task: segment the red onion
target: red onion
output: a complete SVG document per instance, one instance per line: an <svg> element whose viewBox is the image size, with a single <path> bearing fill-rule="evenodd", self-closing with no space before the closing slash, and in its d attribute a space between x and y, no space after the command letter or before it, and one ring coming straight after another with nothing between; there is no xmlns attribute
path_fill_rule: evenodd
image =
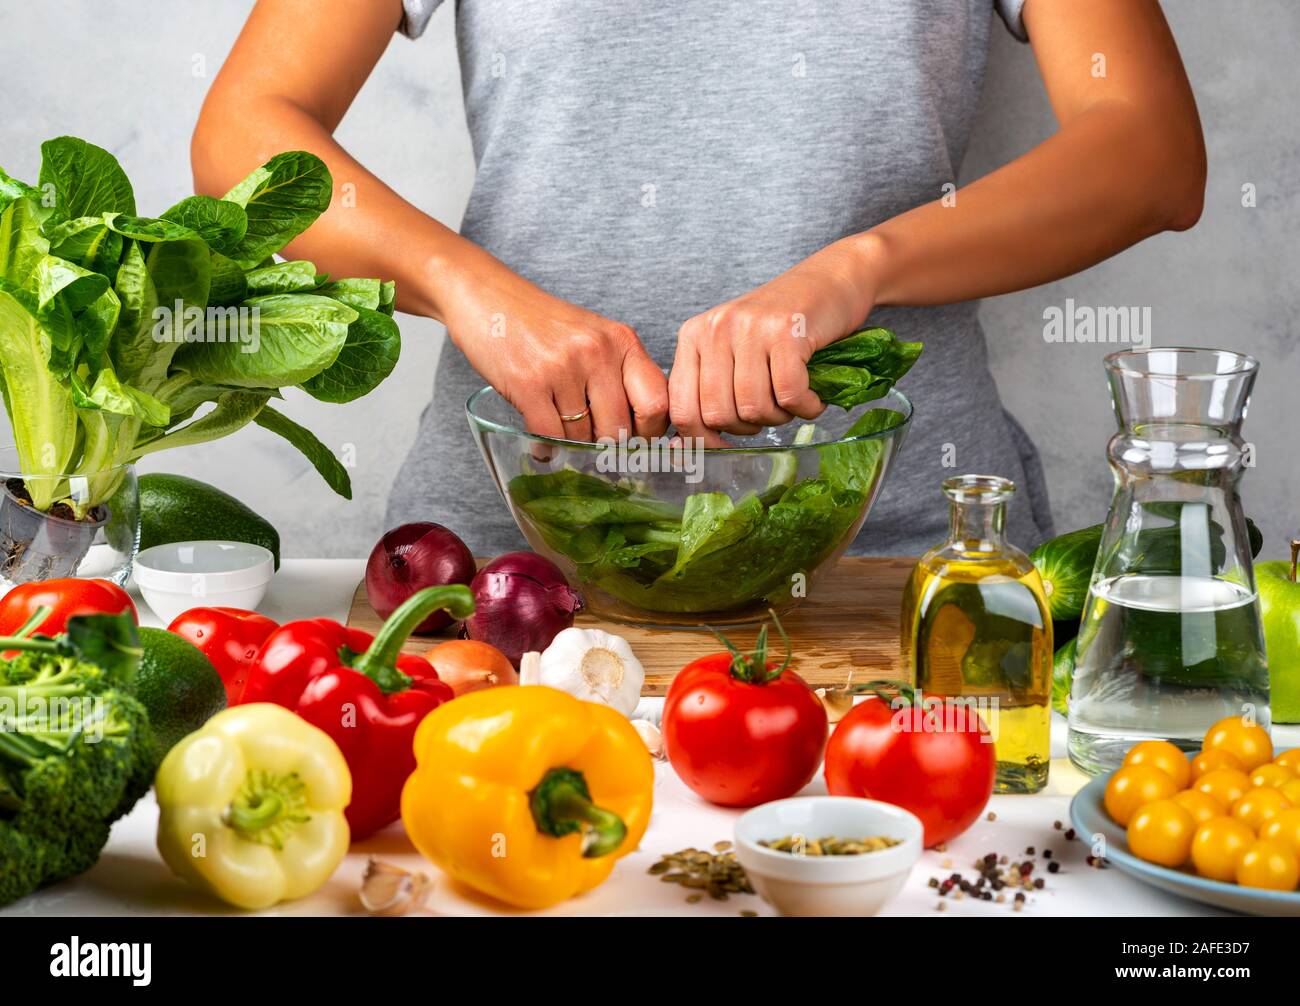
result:
<svg viewBox="0 0 1300 1006"><path fill-rule="evenodd" d="M558 567L545 557L532 552L519 551L501 555L480 569L470 585L475 601L475 612L463 624L468 638L489 643L502 651L517 669L524 652L544 650L559 632L573 624L575 614L584 605L581 596L570 587Z"/></svg>
<svg viewBox="0 0 1300 1006"><path fill-rule="evenodd" d="M373 609L385 619L412 594L427 587L454 584L469 584L475 575L475 564L472 554L459 537L442 525L431 522L416 522L403 525L386 532L371 552L367 564L365 578L367 596ZM433 632L450 624L453 618L444 610L437 610L413 630L418 633Z"/></svg>

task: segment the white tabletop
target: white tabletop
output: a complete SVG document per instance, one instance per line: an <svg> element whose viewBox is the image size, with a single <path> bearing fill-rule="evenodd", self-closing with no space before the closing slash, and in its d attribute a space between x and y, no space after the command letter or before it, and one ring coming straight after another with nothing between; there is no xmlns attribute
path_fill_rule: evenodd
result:
<svg viewBox="0 0 1300 1006"><path fill-rule="evenodd" d="M1028 847L1035 847L1035 875L1045 877L1045 889L1031 893L1022 911L1014 913L1010 904L944 897L944 914L993 916L1180 915L1222 914L1205 906L1168 895L1111 869L1097 870L1084 864L1088 850L1081 841L1066 842L1069 796L1087 780L1063 758L1054 757L1048 789L1033 796L994 796L988 807L995 820L983 818L941 852L926 851L900 896L884 908L885 915L935 914L940 900L927 881L959 871L974 881L973 860L990 852L1020 860ZM685 903L687 891L647 874L646 869L662 855L691 846L703 848L730 837L737 812L715 807L698 799L678 781L668 764L657 765L654 814L640 849L621 860L604 886L541 914L584 915L737 915L742 911L773 914L756 896L734 895L726 902ZM73 916L242 914L191 889L171 875L154 848L157 808L151 794L115 826L108 846L94 869L0 910L0 915L68 915ZM398 823L354 847L329 882L315 894L264 913L278 915L362 915L357 892L369 856L413 870L424 870L436 880L425 914L488 915L508 911L455 885L415 852ZM364 567L364 560L285 560L260 610L279 621L322 616L343 620ZM1053 755L1063 754L1064 721L1053 715ZM1050 847L1062 870L1050 875L1040 854ZM142 624L160 624L137 597ZM820 775L804 792L826 792Z"/></svg>

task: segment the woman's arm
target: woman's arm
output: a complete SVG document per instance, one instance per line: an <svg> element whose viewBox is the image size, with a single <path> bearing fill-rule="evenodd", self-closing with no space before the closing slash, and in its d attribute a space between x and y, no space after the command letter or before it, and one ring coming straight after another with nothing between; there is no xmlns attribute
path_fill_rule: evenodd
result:
<svg viewBox="0 0 1300 1006"><path fill-rule="evenodd" d="M1205 148L1194 100L1175 44L1157 0L1027 0L1023 16L1060 129L1055 135L1013 162L958 191L952 206L937 199L825 248L762 287L688 321L682 329L670 385L671 415L683 431L703 435L707 428L750 434L757 426L819 415L822 405L808 389L805 363L813 351L853 331L878 306L950 303L1022 289L1077 272L1163 230L1190 228L1200 216L1206 176ZM793 315L805 317L806 338L790 338Z"/></svg>
<svg viewBox="0 0 1300 1006"><path fill-rule="evenodd" d="M402 0L259 0L208 94L192 139L192 161L197 192L220 196L255 167L284 149L308 149L329 166L337 190L330 209L286 250L289 254L314 261L322 271L342 275L372 275L397 280L397 307L439 320L483 377L519 408L534 432L585 439L632 429L646 437L664 432L667 408L667 383L630 328L554 297L518 276L491 255L407 202L340 146L332 134L391 40L402 13ZM576 422L562 421L560 415L581 413L590 401L591 415ZM346 183L349 199L341 200L339 190Z"/></svg>

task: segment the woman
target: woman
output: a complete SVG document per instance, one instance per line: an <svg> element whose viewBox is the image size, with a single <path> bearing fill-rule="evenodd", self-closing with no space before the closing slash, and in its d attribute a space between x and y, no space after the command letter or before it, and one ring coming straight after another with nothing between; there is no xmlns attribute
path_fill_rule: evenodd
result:
<svg viewBox="0 0 1300 1006"><path fill-rule="evenodd" d="M1041 284L1081 270L1159 231L1190 228L1200 215L1207 166L1195 102L1157 0L807 0L785 4L460 1L455 8L465 100L478 171L460 234L418 211L335 142L332 133L395 32L419 36L439 0L259 0L207 99L193 139L197 191L219 194L274 152L309 148L327 161L337 185L352 183L356 208L332 208L290 251L332 273L396 278L399 309L444 322L450 335L418 435L390 501L388 524L419 518L446 521L485 554L519 546L520 536L489 481L462 417L465 398L486 380L517 406L534 432L574 438L677 432L711 438L820 414L804 366L812 351L857 329L867 318L927 347L903 385L919 407L904 453L855 550L912 555L944 538L946 508L937 484L956 469L1004 474L1022 486L1009 515L1011 539L1027 547L1052 532L1042 471L1028 436L1001 407L977 317L977 298ZM1060 129L1046 142L960 191L953 189L977 108L994 14L1032 46Z"/></svg>

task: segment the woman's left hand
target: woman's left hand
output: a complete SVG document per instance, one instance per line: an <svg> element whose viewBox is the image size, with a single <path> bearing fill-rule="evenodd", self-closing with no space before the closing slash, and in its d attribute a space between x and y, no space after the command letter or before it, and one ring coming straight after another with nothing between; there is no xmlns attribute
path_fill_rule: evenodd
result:
<svg viewBox="0 0 1300 1006"><path fill-rule="evenodd" d="M669 380L669 412L679 435L704 437L710 447L722 443L717 431L745 435L798 418L815 419L825 408L809 387L806 363L815 351L858 329L874 306L875 275L868 234L838 241L804 260L766 284L688 320L679 330L676 354Z"/></svg>

